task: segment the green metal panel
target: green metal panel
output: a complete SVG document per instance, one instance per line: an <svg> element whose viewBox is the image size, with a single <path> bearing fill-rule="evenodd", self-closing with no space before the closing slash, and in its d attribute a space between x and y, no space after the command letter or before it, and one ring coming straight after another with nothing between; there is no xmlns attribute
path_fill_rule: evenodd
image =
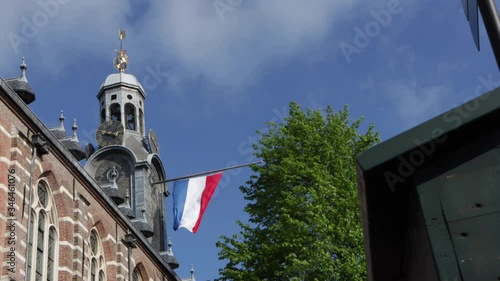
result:
<svg viewBox="0 0 500 281"><path fill-rule="evenodd" d="M446 136L456 130L499 109L500 105L500 88L495 89L480 96L451 110L433 118L421 124L375 146L361 154L357 160L363 171L367 171L377 167L403 154L413 150L430 140L434 139L436 143L440 143L446 140Z"/></svg>
<svg viewBox="0 0 500 281"><path fill-rule="evenodd" d="M446 173L442 180L442 192L441 197L443 201L443 209L447 223L462 219L498 212L500 212L500 156L499 149L494 149L469 161Z"/></svg>
<svg viewBox="0 0 500 281"><path fill-rule="evenodd" d="M490 233L499 233L495 219L484 219L500 212L500 157L497 147L500 143L500 87L489 92L371 148L357 158L357 168L368 268L370 281L399 280L403 281L438 280L443 281L500 280L500 274L495 275L493 264L500 269L500 252ZM451 236L469 228L490 232L473 236L492 246L487 251L479 250L475 253L467 253L468 249L474 249L475 240L458 240ZM480 264L473 263L468 267L459 262L469 256L478 259L474 254L483 257ZM420 208L415 208L413 203L420 204ZM472 241L472 244L462 244L466 241ZM419 250L424 244L427 249ZM423 216L415 216L416 211ZM434 256L428 258L430 251Z"/></svg>
<svg viewBox="0 0 500 281"><path fill-rule="evenodd" d="M499 280L500 276L500 213L495 213L457 221L448 224L450 232L454 244L457 257L459 261L460 268L464 281Z"/></svg>
<svg viewBox="0 0 500 281"><path fill-rule="evenodd" d="M442 191L441 198L445 217L448 223L448 227L454 246L460 268L464 281L475 280L500 280L500 270L498 266L500 262L500 206L499 202L500 198L500 156L499 149L495 148L449 171L442 179Z"/></svg>
<svg viewBox="0 0 500 281"><path fill-rule="evenodd" d="M500 203L500 151L495 148L419 186L418 191L430 239L441 280L461 280L465 281L486 280L500 280L500 235Z"/></svg>
<svg viewBox="0 0 500 281"><path fill-rule="evenodd" d="M439 275L441 281L462 281L452 241L448 231L441 207L440 186L440 179L435 179L419 186L417 189L425 220L428 233L436 264L438 269Z"/></svg>

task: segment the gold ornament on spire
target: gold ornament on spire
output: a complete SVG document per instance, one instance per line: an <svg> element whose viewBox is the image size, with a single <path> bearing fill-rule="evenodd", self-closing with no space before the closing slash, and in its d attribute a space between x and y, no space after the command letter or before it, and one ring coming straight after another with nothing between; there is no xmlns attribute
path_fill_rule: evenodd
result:
<svg viewBox="0 0 500 281"><path fill-rule="evenodd" d="M119 31L119 39L121 42L124 38L125 40L126 34L125 30L121 29Z"/></svg>
<svg viewBox="0 0 500 281"><path fill-rule="evenodd" d="M128 66L128 56L124 53L127 51L122 49L122 43L126 36L126 34L125 30L121 29L119 30L120 50L114 50L118 53L113 62L115 66L118 70L120 73L124 73L125 70Z"/></svg>

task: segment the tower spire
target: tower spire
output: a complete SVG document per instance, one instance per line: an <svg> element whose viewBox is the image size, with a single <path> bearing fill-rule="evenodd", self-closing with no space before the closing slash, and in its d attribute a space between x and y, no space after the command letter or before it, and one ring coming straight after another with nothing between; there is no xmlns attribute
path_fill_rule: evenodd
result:
<svg viewBox="0 0 500 281"><path fill-rule="evenodd" d="M21 71L21 75L19 79L21 81L28 83L26 75L26 72L27 66L25 62L25 57L22 57L22 64L20 66Z"/></svg>
<svg viewBox="0 0 500 281"><path fill-rule="evenodd" d="M61 110L60 117L59 116L60 125L60 129L63 130L64 130L64 121L65 119L62 108Z"/></svg>
<svg viewBox="0 0 500 281"><path fill-rule="evenodd" d="M119 30L120 50L114 50L118 53L114 60L114 65L118 70L120 73L124 73L126 68L128 67L128 56L125 54L127 50L123 50L122 45L124 38L125 40L126 34L125 30L121 29Z"/></svg>
<svg viewBox="0 0 500 281"><path fill-rule="evenodd" d="M173 257L174 256L172 248L172 244L173 246L171 238L168 239L168 245L167 243L168 248L167 250L167 254Z"/></svg>
<svg viewBox="0 0 500 281"><path fill-rule="evenodd" d="M195 281L194 271L194 267L195 266L191 265L190 274L191 272L191 281Z"/></svg>
<svg viewBox="0 0 500 281"><path fill-rule="evenodd" d="M72 139L73 141L77 141L78 143L77 131L78 127L77 125L76 118L74 118L74 120L72 128L73 134Z"/></svg>

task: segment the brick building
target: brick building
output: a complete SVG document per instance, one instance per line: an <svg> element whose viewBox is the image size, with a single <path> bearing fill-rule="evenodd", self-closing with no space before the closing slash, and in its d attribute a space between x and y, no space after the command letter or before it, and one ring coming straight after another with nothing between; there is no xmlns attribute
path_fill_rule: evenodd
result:
<svg viewBox="0 0 500 281"><path fill-rule="evenodd" d="M118 72L107 76L97 96L101 117L101 123L96 133L98 148L88 144L83 150L78 140L76 121L72 127L72 132L67 132L64 125L64 116L61 111L60 126L49 130L26 105L35 100L35 95L26 78L26 66L23 61L20 77L0 81L0 233L4 234L0 242L2 257L2 280L181 280L173 270L179 266L171 249L171 242L167 243L164 213L164 198L168 193L164 184L152 184L166 178L153 131L145 132L146 117L144 109L146 94L143 88L134 76L125 72L128 61L124 52L119 51L115 61ZM84 166L79 162L86 159Z"/></svg>

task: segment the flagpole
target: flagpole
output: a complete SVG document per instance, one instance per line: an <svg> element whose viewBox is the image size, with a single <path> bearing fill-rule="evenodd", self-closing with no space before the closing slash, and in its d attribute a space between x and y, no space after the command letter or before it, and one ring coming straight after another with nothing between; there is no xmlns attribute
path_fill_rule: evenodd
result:
<svg viewBox="0 0 500 281"><path fill-rule="evenodd" d="M261 161L252 162L250 163L237 165L219 169L209 171L190 175L174 178L156 182L151 184L153 185L170 182L178 180L181 180L194 177L210 174L224 171L228 170L235 169L252 165L257 164L263 163L262 159Z"/></svg>
<svg viewBox="0 0 500 281"><path fill-rule="evenodd" d="M494 0L485 0L481 1L478 1L479 11L480 9L485 26L493 51L494 55L496 59L497 65L500 69L500 20Z"/></svg>

